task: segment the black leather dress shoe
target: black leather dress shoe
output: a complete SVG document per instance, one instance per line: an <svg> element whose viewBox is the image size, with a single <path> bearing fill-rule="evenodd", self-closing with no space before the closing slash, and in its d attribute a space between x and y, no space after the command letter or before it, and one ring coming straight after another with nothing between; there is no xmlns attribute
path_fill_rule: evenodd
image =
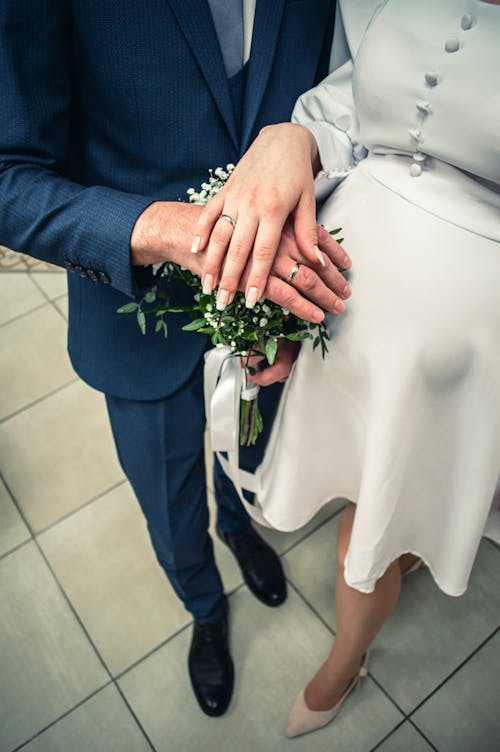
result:
<svg viewBox="0 0 500 752"><path fill-rule="evenodd" d="M207 624L194 623L191 645L188 660L189 672L192 685L196 698L203 712L210 716L220 716L226 711L231 699L234 682L234 668L229 649L227 615L220 620Z"/></svg>
<svg viewBox="0 0 500 752"><path fill-rule="evenodd" d="M217 533L220 538L233 552L240 567L245 582L252 593L265 604L273 607L281 605L285 601L287 594L286 582L280 559L270 546L262 539L254 529L250 527L247 531L236 533L224 533L217 527Z"/></svg>

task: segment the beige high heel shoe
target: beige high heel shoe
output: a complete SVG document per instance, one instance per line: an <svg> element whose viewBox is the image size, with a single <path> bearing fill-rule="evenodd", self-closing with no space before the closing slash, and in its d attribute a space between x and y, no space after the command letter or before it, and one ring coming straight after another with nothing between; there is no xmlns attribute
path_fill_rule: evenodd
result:
<svg viewBox="0 0 500 752"><path fill-rule="evenodd" d="M285 735L290 738L305 734L321 728L327 725L336 717L348 695L357 687L361 679L367 676L368 670L368 652L364 657L358 674L354 677L338 702L330 709L323 711L314 711L309 709L306 703L304 695L304 690L301 691L290 713L285 731Z"/></svg>

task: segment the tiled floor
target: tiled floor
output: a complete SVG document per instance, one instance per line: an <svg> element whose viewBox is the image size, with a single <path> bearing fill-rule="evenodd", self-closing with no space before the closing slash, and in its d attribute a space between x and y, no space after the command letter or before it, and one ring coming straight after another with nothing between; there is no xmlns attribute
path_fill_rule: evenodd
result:
<svg viewBox="0 0 500 752"><path fill-rule="evenodd" d="M0 272L0 472L0 752L42 752L230 751L329 750L356 752L499 752L500 740L500 549L484 539L466 596L455 600L442 595L424 570L407 579L398 607L374 645L368 681L350 700L336 722L322 732L292 741L283 738L283 725L294 696L322 659L331 641L334 616L334 540L341 502L331 504L307 528L294 534L266 533L282 556L290 587L288 602L276 611L261 606L249 593L229 552L217 541L216 553L231 600L233 650L237 668L236 695L226 716L210 720L198 710L187 680L186 655L190 637L190 621L155 562L140 512L115 457L102 396L85 386L74 374L65 353L66 292L63 272Z"/></svg>

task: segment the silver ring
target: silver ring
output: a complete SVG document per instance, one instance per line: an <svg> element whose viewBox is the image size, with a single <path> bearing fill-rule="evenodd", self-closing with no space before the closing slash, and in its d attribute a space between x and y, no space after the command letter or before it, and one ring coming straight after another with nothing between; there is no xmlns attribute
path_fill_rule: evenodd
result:
<svg viewBox="0 0 500 752"><path fill-rule="evenodd" d="M225 214L221 214L220 217L220 219L222 219L226 221L231 224L234 229L235 225L235 220L229 215Z"/></svg>
<svg viewBox="0 0 500 752"><path fill-rule="evenodd" d="M299 270L299 265L298 263L294 265L289 274L287 278L287 280L292 281L295 277L297 274Z"/></svg>

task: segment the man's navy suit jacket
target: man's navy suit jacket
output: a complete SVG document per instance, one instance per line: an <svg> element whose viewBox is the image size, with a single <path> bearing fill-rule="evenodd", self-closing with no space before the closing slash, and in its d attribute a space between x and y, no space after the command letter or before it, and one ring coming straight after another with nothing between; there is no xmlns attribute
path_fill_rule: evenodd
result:
<svg viewBox="0 0 500 752"><path fill-rule="evenodd" d="M109 394L130 399L151 400L171 394L191 375L208 343L202 335L181 332L182 318L173 314L167 339L150 331L143 337L133 316L117 315L115 310L134 294L134 273L130 265L130 235L138 216L154 200L177 200L206 179L208 168L237 161L264 125L288 120L297 97L327 74L334 16L333 0L257 0L253 40L240 128L238 129L217 37L207 0L4 0L0 4L0 243L77 272L69 275L69 352L76 370L89 384Z"/></svg>

